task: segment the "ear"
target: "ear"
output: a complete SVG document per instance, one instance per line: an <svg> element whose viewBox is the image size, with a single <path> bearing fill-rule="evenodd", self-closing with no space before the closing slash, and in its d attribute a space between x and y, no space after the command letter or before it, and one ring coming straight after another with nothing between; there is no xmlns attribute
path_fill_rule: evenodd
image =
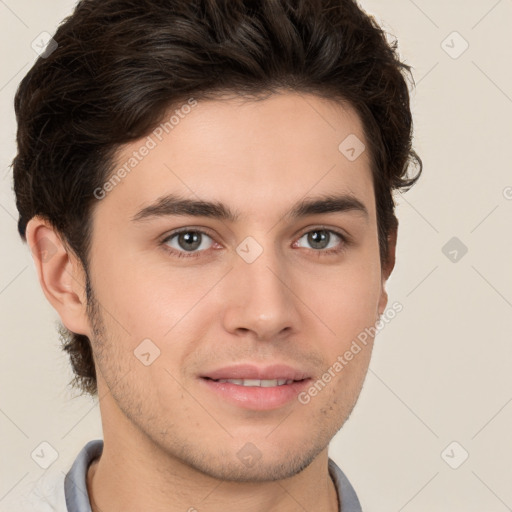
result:
<svg viewBox="0 0 512 512"><path fill-rule="evenodd" d="M388 295L385 286L388 279L395 265L396 247L397 242L398 220L395 225L391 230L387 238L388 250L388 257L387 261L383 263L382 270L381 295L379 301L378 312L379 316L382 315L387 305L388 299Z"/></svg>
<svg viewBox="0 0 512 512"><path fill-rule="evenodd" d="M89 335L89 326L86 311L85 272L79 259L64 244L60 236L47 220L35 215L28 223L26 230L26 238L31 251L41 287L45 296L60 316L62 322L67 329L75 333Z"/></svg>

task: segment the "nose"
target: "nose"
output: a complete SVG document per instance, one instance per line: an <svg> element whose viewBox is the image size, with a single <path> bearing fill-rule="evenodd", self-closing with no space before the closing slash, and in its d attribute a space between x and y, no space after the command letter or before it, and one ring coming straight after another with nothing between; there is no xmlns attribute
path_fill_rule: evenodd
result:
<svg viewBox="0 0 512 512"><path fill-rule="evenodd" d="M223 284L225 288L223 297L226 297L222 316L225 329L232 334L243 335L250 333L258 340L276 340L300 330L300 298L294 293L292 273L281 256L273 250L266 248L254 261L250 262L237 254L234 261L234 265Z"/></svg>

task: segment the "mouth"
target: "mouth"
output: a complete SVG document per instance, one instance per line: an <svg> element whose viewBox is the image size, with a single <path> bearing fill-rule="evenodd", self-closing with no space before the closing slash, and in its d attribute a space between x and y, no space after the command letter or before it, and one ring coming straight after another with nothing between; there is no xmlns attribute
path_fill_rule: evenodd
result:
<svg viewBox="0 0 512 512"><path fill-rule="evenodd" d="M228 379L212 379L208 377L202 377L208 380L221 383L230 383L238 386L249 387L264 387L266 388L293 384L295 382L301 382L307 379L296 380L292 379Z"/></svg>
<svg viewBox="0 0 512 512"><path fill-rule="evenodd" d="M268 411L280 409L291 405L295 402L299 403L297 397L311 382L312 378L294 379L246 379L242 378L220 379L215 379L207 377L203 377L198 380L203 383L205 391L209 396L209 401L216 401L222 404L229 404L239 409L258 411Z"/></svg>

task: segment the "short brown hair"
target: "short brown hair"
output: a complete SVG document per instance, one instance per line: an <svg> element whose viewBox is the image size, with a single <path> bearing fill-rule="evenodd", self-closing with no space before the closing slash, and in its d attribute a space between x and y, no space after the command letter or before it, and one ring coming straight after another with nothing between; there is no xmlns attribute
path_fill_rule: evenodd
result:
<svg viewBox="0 0 512 512"><path fill-rule="evenodd" d="M53 37L57 44L40 57L20 83L15 99L18 153L13 161L14 187L19 215L18 230L24 241L27 222L36 214L46 218L80 259L87 274L91 231L91 212L97 200L92 192L106 182L113 171L115 153L120 145L145 136L160 123L165 112L189 98L206 99L228 92L247 97L258 98L282 89L313 94L350 103L361 118L372 164L381 262L388 259L388 235L397 226L392 193L394 189L407 189L415 183L422 171L421 159L412 148L412 123L407 78L411 68L399 59L396 39L390 42L374 18L363 12L355 0L80 0L71 16L63 21ZM63 348L69 353L75 376L74 385L93 396L98 392L90 339L62 328ZM415 177L407 176L411 162L419 168Z"/></svg>

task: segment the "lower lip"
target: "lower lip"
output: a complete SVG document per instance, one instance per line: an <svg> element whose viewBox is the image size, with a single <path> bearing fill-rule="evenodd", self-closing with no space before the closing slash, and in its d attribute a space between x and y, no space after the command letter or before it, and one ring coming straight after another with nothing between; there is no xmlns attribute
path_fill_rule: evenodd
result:
<svg viewBox="0 0 512 512"><path fill-rule="evenodd" d="M298 394L308 385L311 379L307 379L280 386L267 387L249 386L243 386L226 382L219 382L205 378L201 378L208 388L228 401L240 407L253 410L269 410L279 408L296 399Z"/></svg>

